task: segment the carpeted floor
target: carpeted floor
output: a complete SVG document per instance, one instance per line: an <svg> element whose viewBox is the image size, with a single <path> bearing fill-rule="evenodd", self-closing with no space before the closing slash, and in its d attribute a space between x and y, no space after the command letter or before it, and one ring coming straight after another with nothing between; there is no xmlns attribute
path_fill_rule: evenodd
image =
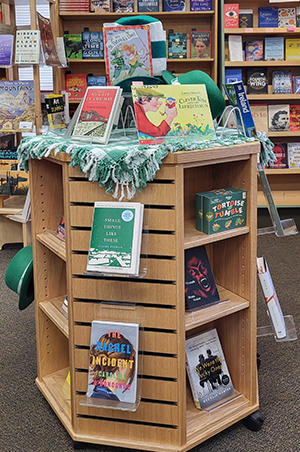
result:
<svg viewBox="0 0 300 452"><path fill-rule="evenodd" d="M0 411L1 415L0 426L0 452L73 452L73 442L52 410L35 385L36 369L34 311L33 304L23 311L19 311L17 305L17 295L6 287L4 280L6 267L19 248L12 245L6 245L0 253L0 360ZM260 412L266 419L260 432L250 431L240 422L195 448L191 452L300 452L300 403L299 399L300 385L299 370L300 344L299 339L292 342L277 343L272 336L258 338L258 352L261 358L259 373ZM284 314L293 316L299 336L300 334L300 311L299 307L300 285L300 234L292 237L278 238L273 234L258 237L258 256L265 255L269 265ZM269 324L260 287L258 287L258 327ZM128 449L92 445L81 450L88 452L128 452Z"/></svg>

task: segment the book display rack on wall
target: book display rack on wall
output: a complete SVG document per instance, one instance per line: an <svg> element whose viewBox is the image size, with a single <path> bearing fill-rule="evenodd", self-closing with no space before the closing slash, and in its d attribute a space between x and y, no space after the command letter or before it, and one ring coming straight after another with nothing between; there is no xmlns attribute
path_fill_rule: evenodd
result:
<svg viewBox="0 0 300 452"><path fill-rule="evenodd" d="M247 95L257 130L266 132L275 145L275 152L278 157L278 163L269 168L265 168L276 206L281 207L288 207L299 206L299 195L300 185L299 181L300 167L299 161L300 137L300 97L297 84L300 77L299 61L300 55L296 45L300 43L300 27L299 16L300 10L296 2L280 2L272 4L256 0L249 5L245 0L241 0L235 3L225 0L223 13L224 20L225 68L226 77L233 77L242 80L247 90ZM259 183L258 194L258 206L267 207L262 188Z"/></svg>

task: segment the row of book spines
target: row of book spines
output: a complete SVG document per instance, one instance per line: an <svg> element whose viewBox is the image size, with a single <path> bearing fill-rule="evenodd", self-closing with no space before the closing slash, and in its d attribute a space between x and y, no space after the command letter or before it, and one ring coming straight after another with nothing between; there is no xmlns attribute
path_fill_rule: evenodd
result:
<svg viewBox="0 0 300 452"><path fill-rule="evenodd" d="M225 61L295 61L300 60L300 39L295 38L271 37L259 40L243 41L242 36L240 35L232 35L225 42ZM226 47L228 47L228 51L226 51Z"/></svg>
<svg viewBox="0 0 300 452"><path fill-rule="evenodd" d="M292 143L275 143L273 150L277 158L276 162L268 164L268 168L275 169L296 168L300 168L300 142L294 142Z"/></svg>
<svg viewBox="0 0 300 452"><path fill-rule="evenodd" d="M79 4L76 6L72 4L61 6L59 10L60 14L69 13L98 13L96 12L107 13L111 12L120 13L125 13L142 12L147 13L156 12L189 11L195 12L200 11L212 11L212 4L211 0L134 0L130 0L125 6L117 0L104 0L101 5L101 10L91 5L88 10L85 4L83 7Z"/></svg>
<svg viewBox="0 0 300 452"><path fill-rule="evenodd" d="M300 7L292 8L280 8L276 6L274 7L258 7L257 10L258 28L291 28L300 26ZM224 4L224 24L225 28L253 28L253 9L240 9L240 5L238 3Z"/></svg>

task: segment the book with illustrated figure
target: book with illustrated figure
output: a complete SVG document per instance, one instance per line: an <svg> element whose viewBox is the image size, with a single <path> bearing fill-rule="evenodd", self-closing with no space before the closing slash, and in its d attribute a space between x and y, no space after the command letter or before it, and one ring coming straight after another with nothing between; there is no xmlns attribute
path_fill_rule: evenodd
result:
<svg viewBox="0 0 300 452"><path fill-rule="evenodd" d="M256 40L252 41L249 41L245 42L245 60L248 61L259 61L263 60L264 50L264 41L262 40Z"/></svg>
<svg viewBox="0 0 300 452"><path fill-rule="evenodd" d="M269 131L289 131L290 129L290 108L289 104L282 104L278 105L270 104L268 106L268 121Z"/></svg>
<svg viewBox="0 0 300 452"><path fill-rule="evenodd" d="M211 32L209 31L202 31L192 30L190 34L190 58L211 58Z"/></svg>
<svg viewBox="0 0 300 452"><path fill-rule="evenodd" d="M140 144L152 144L161 143L168 139L172 139L180 137L200 140L211 139L215 136L215 132L209 103L205 85L152 85L136 86L132 85L131 87Z"/></svg>
<svg viewBox="0 0 300 452"><path fill-rule="evenodd" d="M134 404L137 398L138 365L139 339L139 324L109 321L93 320L91 327L89 358L88 381L86 396L92 398L105 403L109 407L111 402L114 407L118 409L118 403L123 402Z"/></svg>
<svg viewBox="0 0 300 452"><path fill-rule="evenodd" d="M191 337L186 340L186 368L188 377L195 406L199 409L204 409L217 402L218 402L234 393L234 389L223 351L219 337L216 329L212 329Z"/></svg>
<svg viewBox="0 0 300 452"><path fill-rule="evenodd" d="M276 162L269 162L268 166L273 169L284 168L288 168L288 152L287 143L275 143L273 150L274 153L277 159Z"/></svg>
<svg viewBox="0 0 300 452"><path fill-rule="evenodd" d="M139 203L113 202L95 202L87 267L87 271L97 272L121 275L133 275L139 275L140 254L142 234L143 216L143 205Z"/></svg>
<svg viewBox="0 0 300 452"><path fill-rule="evenodd" d="M41 40L41 44L46 65L53 66L62 66L60 61L56 44L53 33L50 19L44 17L39 13L37 11L37 18L38 28L40 32Z"/></svg>
<svg viewBox="0 0 300 452"><path fill-rule="evenodd" d="M212 270L210 264L206 250L204 246L198 246L198 247L185 250L185 310L195 310L212 304L220 301L220 299Z"/></svg>
<svg viewBox="0 0 300 452"><path fill-rule="evenodd" d="M109 26L114 24L104 24L103 32L104 42L104 55L108 81L107 85L114 85L128 77L137 76L153 76L152 60L149 25Z"/></svg>

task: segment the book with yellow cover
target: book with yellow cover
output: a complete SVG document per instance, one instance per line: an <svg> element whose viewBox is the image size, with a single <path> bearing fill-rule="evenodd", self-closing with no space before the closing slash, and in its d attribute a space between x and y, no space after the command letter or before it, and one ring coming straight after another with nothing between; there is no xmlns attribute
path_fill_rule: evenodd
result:
<svg viewBox="0 0 300 452"><path fill-rule="evenodd" d="M168 139L188 137L197 140L203 140L215 138L215 132L212 117L205 85L153 85L135 86L131 86L139 139L141 144L156 144L161 143Z"/></svg>
<svg viewBox="0 0 300 452"><path fill-rule="evenodd" d="M296 60L300 60L300 39L292 38L294 39L285 39L286 61Z"/></svg>

